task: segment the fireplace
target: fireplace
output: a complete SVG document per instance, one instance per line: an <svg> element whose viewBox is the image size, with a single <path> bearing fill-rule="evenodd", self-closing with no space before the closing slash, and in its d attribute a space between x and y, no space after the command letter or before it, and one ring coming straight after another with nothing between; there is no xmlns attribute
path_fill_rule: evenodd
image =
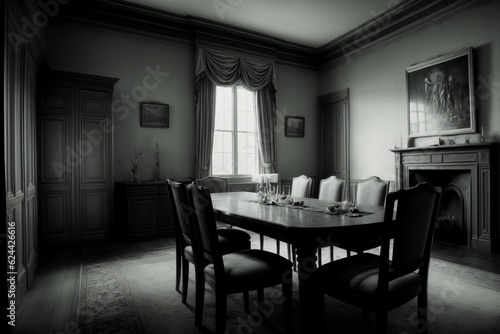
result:
<svg viewBox="0 0 500 334"><path fill-rule="evenodd" d="M392 149L395 154L396 180L396 189L411 187L421 182L428 182L435 186L441 187L443 191L436 224L435 241L455 245L480 249L491 252L491 184L490 161L491 144L485 143L483 144L447 145L431 147Z"/></svg>
<svg viewBox="0 0 500 334"><path fill-rule="evenodd" d="M469 246L468 237L471 234L470 229L470 214L471 198L470 194L471 186L471 173L467 170L453 170L428 169L424 170L416 170L410 175L409 186L414 186L421 182L428 182L435 186L442 187L442 196L436 224L435 236L434 240L437 242L442 242L447 244Z"/></svg>

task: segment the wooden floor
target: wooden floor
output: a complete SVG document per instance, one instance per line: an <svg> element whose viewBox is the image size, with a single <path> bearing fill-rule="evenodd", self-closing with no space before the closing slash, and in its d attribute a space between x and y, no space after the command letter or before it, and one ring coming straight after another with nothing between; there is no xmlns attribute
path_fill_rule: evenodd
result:
<svg viewBox="0 0 500 334"><path fill-rule="evenodd" d="M161 238L152 240L123 243L106 243L86 246L80 249L62 249L47 251L41 251L39 267L35 276L35 280L17 314L17 324L11 333L78 333L77 322L80 285L81 263L81 258L103 255L109 255L148 250L174 246L176 241L172 238ZM500 274L500 254L482 253L469 248L449 246L435 243L433 247L432 256L444 260L495 273Z"/></svg>

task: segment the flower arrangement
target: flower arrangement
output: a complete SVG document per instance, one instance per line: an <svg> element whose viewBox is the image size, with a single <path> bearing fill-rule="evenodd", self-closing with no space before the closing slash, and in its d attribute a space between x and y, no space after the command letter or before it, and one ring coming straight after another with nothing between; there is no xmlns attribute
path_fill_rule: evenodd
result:
<svg viewBox="0 0 500 334"><path fill-rule="evenodd" d="M139 160L141 155L142 155L143 150L141 145L140 147L136 147L131 149L129 152L129 158L132 164L132 168L131 170L133 174L133 182L138 182L138 178L137 178L139 170L138 167Z"/></svg>

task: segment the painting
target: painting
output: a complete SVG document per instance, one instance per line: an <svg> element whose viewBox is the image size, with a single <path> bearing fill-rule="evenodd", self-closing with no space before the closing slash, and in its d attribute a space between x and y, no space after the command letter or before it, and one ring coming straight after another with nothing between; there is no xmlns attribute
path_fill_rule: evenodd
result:
<svg viewBox="0 0 500 334"><path fill-rule="evenodd" d="M290 116L285 116L285 136L290 137L304 137L305 120L304 117Z"/></svg>
<svg viewBox="0 0 500 334"><path fill-rule="evenodd" d="M430 136L472 133L476 132L473 75L472 48L467 48L406 68L407 99L409 135L410 138Z"/></svg>
<svg viewBox="0 0 500 334"><path fill-rule="evenodd" d="M149 103L142 102L141 106L140 127L169 128L169 105L165 104Z"/></svg>

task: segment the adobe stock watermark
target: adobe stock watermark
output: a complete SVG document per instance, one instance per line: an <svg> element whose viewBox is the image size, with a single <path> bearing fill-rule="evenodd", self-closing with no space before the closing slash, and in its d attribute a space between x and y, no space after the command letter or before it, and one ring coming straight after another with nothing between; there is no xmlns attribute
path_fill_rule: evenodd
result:
<svg viewBox="0 0 500 334"><path fill-rule="evenodd" d="M51 18L55 17L60 12L60 5L67 5L72 0L39 0L37 3L41 9L33 14L32 18L22 17L21 20L21 30L19 34L10 31L7 35L8 40L12 45L16 53L19 52L20 48L39 34L40 30L48 24Z"/></svg>
<svg viewBox="0 0 500 334"><path fill-rule="evenodd" d="M244 0L213 0L212 4L219 17L220 21L224 21L224 15L228 12L232 12L244 2Z"/></svg>
<svg viewBox="0 0 500 334"><path fill-rule="evenodd" d="M418 316L418 312L414 312L410 315L409 319L409 324L413 326L418 328L417 332L420 333L428 328L428 324L436 320L439 316L445 312L447 305L453 305L458 297L462 294L466 287L463 285L461 285L457 277L452 280L446 280L442 283L445 285L441 292L439 296L440 298L427 307L427 321L419 320ZM405 331L401 331L400 334L410 334Z"/></svg>
<svg viewBox="0 0 500 334"><path fill-rule="evenodd" d="M271 295L267 297L267 299L261 302L254 301L252 305L257 309L247 314L246 319L241 316L237 316L238 327L237 325L236 333L240 334L250 334L255 332L255 329L261 327L264 323L265 319L270 317L276 310L276 306L282 306L287 300L279 290L272 290ZM292 284L292 279L293 275L291 269L282 275L282 283Z"/></svg>
<svg viewBox="0 0 500 334"><path fill-rule="evenodd" d="M98 127L88 131L84 129L82 132L83 137L74 148L70 144L65 147L66 153L64 162L53 161L51 165L57 177L61 178L65 173L69 173L81 164L84 158L92 154L95 148L100 146L106 136L114 131L114 125L111 119L102 119ZM171 73L162 71L158 63L154 69L149 65L145 67L146 74L142 80L142 85L133 86L129 94L122 93L120 98L115 99L112 103L112 112L119 115L120 120L126 119L130 114L130 108L137 108L140 102L146 99L149 93L159 87L164 80Z"/></svg>

